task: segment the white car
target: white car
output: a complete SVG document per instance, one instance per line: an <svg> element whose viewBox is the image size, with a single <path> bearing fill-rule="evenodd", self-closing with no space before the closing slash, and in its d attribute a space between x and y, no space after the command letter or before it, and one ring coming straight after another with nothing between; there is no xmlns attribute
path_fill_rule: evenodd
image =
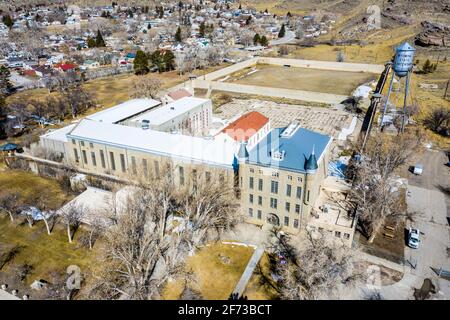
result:
<svg viewBox="0 0 450 320"><path fill-rule="evenodd" d="M412 248L417 249L419 246L420 240L419 238L420 232L418 229L412 228L410 226L409 230L408 241L408 246Z"/></svg>

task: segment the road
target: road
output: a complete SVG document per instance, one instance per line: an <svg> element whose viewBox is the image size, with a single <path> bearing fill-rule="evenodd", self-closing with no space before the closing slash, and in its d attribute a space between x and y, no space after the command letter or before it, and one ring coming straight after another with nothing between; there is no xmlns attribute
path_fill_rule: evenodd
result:
<svg viewBox="0 0 450 320"><path fill-rule="evenodd" d="M295 40L295 32L288 30L286 30L285 36L282 38L277 39L270 41L270 46L279 45L287 44Z"/></svg>

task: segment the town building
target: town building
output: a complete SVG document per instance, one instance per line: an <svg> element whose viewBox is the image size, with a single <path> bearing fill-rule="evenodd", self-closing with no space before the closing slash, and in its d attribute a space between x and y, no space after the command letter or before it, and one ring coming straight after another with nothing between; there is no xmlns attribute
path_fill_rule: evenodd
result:
<svg viewBox="0 0 450 320"><path fill-rule="evenodd" d="M307 226L324 181L327 176L328 160L332 138L303 128L295 122L285 128L270 129L270 119L257 112L247 113L227 126L216 136L203 136L199 133L211 124L211 100L191 97L184 97L171 103L162 105L151 99L135 99L89 116L75 124L48 133L40 137L40 142L43 147L62 154L64 162L94 174L107 174L124 178L149 179L162 173L168 167L178 185L191 185L194 180L215 181L234 188L247 222L262 226L270 224L295 234ZM186 125L191 129L190 133L179 131Z"/></svg>

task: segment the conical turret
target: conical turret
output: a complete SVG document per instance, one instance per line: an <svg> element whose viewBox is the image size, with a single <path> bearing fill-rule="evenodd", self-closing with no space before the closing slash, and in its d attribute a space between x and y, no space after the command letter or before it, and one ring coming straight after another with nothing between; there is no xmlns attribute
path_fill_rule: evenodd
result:
<svg viewBox="0 0 450 320"><path fill-rule="evenodd" d="M308 159L306 160L305 165L305 169L307 174L315 174L317 170L318 166L317 161L315 154L314 145L311 153Z"/></svg>

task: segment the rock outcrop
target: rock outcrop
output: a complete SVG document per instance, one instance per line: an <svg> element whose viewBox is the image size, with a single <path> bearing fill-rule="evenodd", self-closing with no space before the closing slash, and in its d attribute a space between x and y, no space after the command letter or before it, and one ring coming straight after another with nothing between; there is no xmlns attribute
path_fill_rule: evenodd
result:
<svg viewBox="0 0 450 320"><path fill-rule="evenodd" d="M428 46L450 47L450 27L444 24L440 23L433 23L428 21L424 21L421 23L423 30L416 36L415 43L416 45L429 47Z"/></svg>

